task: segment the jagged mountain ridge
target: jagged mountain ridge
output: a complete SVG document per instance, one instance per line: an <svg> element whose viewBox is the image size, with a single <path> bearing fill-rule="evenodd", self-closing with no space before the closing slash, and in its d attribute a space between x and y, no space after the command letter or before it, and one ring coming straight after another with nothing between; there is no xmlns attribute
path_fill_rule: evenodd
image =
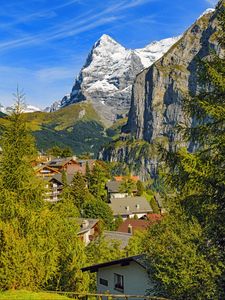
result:
<svg viewBox="0 0 225 300"><path fill-rule="evenodd" d="M60 102L54 102L49 111L53 111L71 104L74 103L86 100L91 100L96 109L104 119L110 123L114 121L119 115L123 115L127 113L130 107L130 102L132 89L132 85L137 74L142 70L151 65L165 53L166 53L171 46L178 41L180 37L169 38L149 44L145 48L132 50L125 48L105 33L94 45L79 75L76 79L74 85L70 94L65 96Z"/></svg>
<svg viewBox="0 0 225 300"><path fill-rule="evenodd" d="M180 40L160 59L150 67L144 70L136 77L132 93L131 106L128 117L128 122L123 128L121 138L104 149L100 156L104 160L125 162L133 166L133 170L137 171L144 179L150 175L154 177L156 173L159 160L156 144L159 143L168 148L185 145L175 129L178 124L186 122L192 123L194 121L186 118L181 104L188 94L196 94L199 88L197 77L197 66L199 59L209 55L212 48L218 51L218 46L215 33L217 28L217 24L218 6L217 10L208 10L188 29Z"/></svg>
<svg viewBox="0 0 225 300"><path fill-rule="evenodd" d="M26 104L23 109L22 111L25 113L30 113L43 111L41 109L35 106ZM1 104L0 105L0 112L5 113L3 114L8 114L13 110L13 106L10 106L6 107Z"/></svg>

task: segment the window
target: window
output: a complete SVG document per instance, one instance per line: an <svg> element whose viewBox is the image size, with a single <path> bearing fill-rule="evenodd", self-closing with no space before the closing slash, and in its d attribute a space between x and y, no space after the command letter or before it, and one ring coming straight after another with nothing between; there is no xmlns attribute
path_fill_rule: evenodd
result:
<svg viewBox="0 0 225 300"><path fill-rule="evenodd" d="M106 286L108 286L108 281L104 279L100 278L100 284Z"/></svg>
<svg viewBox="0 0 225 300"><path fill-rule="evenodd" d="M118 290L123 292L124 290L124 277L121 275L114 273L114 289Z"/></svg>

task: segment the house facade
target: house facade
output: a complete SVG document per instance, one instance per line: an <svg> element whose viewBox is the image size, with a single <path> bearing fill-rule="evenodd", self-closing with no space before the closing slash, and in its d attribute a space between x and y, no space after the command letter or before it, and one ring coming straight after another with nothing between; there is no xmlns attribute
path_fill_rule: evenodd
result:
<svg viewBox="0 0 225 300"><path fill-rule="evenodd" d="M97 219L78 218L77 221L77 222L79 226L78 235L85 245L88 245L93 239L99 235L100 228L99 227L99 220Z"/></svg>
<svg viewBox="0 0 225 300"><path fill-rule="evenodd" d="M45 186L46 190L44 198L45 201L50 202L57 202L61 200L61 196L63 188L63 185L61 181L57 180L57 178L52 177L46 177L45 180Z"/></svg>
<svg viewBox="0 0 225 300"><path fill-rule="evenodd" d="M47 165L41 165L43 166L38 166L35 168L35 172L36 176L41 177L51 177L55 175L60 173L59 171L55 169L50 167Z"/></svg>
<svg viewBox="0 0 225 300"><path fill-rule="evenodd" d="M95 265L88 267L82 269L83 273L84 271L97 272L97 293L104 293L115 294L122 295L120 294L129 295L146 295L147 291L154 288L154 286L151 282L148 275L148 268L146 260L144 255L134 256L112 261L105 263Z"/></svg>

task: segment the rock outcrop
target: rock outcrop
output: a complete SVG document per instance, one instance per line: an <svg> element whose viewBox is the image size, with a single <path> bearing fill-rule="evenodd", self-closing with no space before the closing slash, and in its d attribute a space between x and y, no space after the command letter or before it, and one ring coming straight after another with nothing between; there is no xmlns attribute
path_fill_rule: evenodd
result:
<svg viewBox="0 0 225 300"><path fill-rule="evenodd" d="M129 113L127 124L123 127L123 134L120 139L124 141L124 135L128 141L122 142L112 145L101 153L102 158L112 161L124 161L128 163L136 160L140 161L143 178L150 174L154 176L158 161L156 152L147 152L146 156L139 148L139 154L131 155L130 140L135 139L134 144L142 140L149 144L149 149L159 142L164 144L167 148L176 146L182 144L180 137L175 129L178 124L188 122L190 123L194 121L186 117L184 113L182 104L185 98L189 95L195 95L199 89L197 77L198 60L210 54L210 49L218 50L218 45L216 41L215 34L217 27L217 17L218 11L211 10L207 10L185 33L181 39L160 59L150 67L144 70L136 77L132 92L131 107Z"/></svg>

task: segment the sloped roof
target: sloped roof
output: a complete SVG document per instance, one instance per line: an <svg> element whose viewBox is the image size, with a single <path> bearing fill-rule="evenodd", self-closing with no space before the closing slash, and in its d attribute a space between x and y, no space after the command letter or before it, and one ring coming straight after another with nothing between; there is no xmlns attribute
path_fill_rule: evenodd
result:
<svg viewBox="0 0 225 300"><path fill-rule="evenodd" d="M106 187L109 193L123 193L125 192L121 191L121 186L123 182L124 181L118 181L115 180L107 182ZM137 189L134 185L133 190L133 192L137 191Z"/></svg>
<svg viewBox="0 0 225 300"><path fill-rule="evenodd" d="M157 203L159 208L163 208L163 199L159 193L156 193L154 196L155 199Z"/></svg>
<svg viewBox="0 0 225 300"><path fill-rule="evenodd" d="M146 230L149 226L151 223L149 221L145 220L128 219L127 219L121 224L120 225L117 230L119 232L129 232L128 230L131 225L132 228L132 232L139 230Z"/></svg>
<svg viewBox="0 0 225 300"><path fill-rule="evenodd" d="M117 241L120 243L120 248L123 249L128 245L129 240L132 236L132 234L131 233L127 233L114 231L104 231L103 235L106 240L110 242Z"/></svg>
<svg viewBox="0 0 225 300"><path fill-rule="evenodd" d="M109 205L111 208L113 212L113 215L126 215L142 213L148 213L153 212L153 211L149 203L146 199L145 197L141 196L139 197L132 197L118 198L114 198L110 200L111 202Z"/></svg>
<svg viewBox="0 0 225 300"><path fill-rule="evenodd" d="M62 184L63 184L62 179L62 173L58 173L60 174L56 174L52 176L52 179L55 179ZM68 184L70 185L73 179L74 175L68 174L66 172L66 176L67 184Z"/></svg>
<svg viewBox="0 0 225 300"><path fill-rule="evenodd" d="M134 262L138 264L142 267L147 270L148 268L148 263L145 255L141 254L140 255L132 256L111 261L94 265L82 268L81 270L84 272L86 271L97 272L98 270L98 269L115 265L119 265L123 266L127 265L131 262Z"/></svg>
<svg viewBox="0 0 225 300"><path fill-rule="evenodd" d="M48 163L48 165L54 168L57 168L62 167L66 164L71 161L75 162L76 161L72 158L57 158L59 159L54 159Z"/></svg>
<svg viewBox="0 0 225 300"><path fill-rule="evenodd" d="M35 172L38 172L44 169L47 169L53 171L55 173L59 173L59 171L50 166L45 164L46 165L37 166L34 168Z"/></svg>
<svg viewBox="0 0 225 300"><path fill-rule="evenodd" d="M106 187L109 193L117 193L121 192L120 190L121 182L115 181L109 181L108 183L107 181Z"/></svg>
<svg viewBox="0 0 225 300"><path fill-rule="evenodd" d="M78 235L86 232L93 228L99 221L99 219L82 218L77 218L77 222L80 227L79 232L78 230Z"/></svg>

